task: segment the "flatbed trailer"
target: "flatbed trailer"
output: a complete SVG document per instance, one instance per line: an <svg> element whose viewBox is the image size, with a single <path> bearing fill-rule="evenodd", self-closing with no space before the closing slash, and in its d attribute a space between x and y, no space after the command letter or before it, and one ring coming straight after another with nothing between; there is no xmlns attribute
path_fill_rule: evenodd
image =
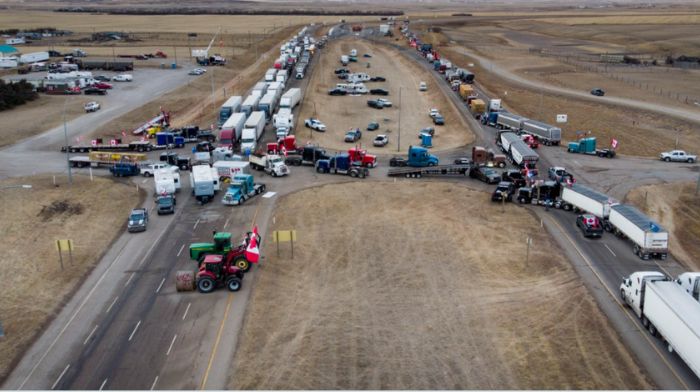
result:
<svg viewBox="0 0 700 392"><path fill-rule="evenodd" d="M395 177L399 176L409 178L419 178L423 176L469 176L470 165L464 164L451 164L449 165L440 165L421 167L402 167L390 168L388 172L388 176Z"/></svg>
<svg viewBox="0 0 700 392"><path fill-rule="evenodd" d="M168 147L164 145L155 145L148 142L133 142L128 144L102 145L87 145L89 146L81 145L65 146L61 147L61 152L78 153L88 153L92 151L119 152L127 152L131 151L140 152L148 152L158 150L163 150Z"/></svg>

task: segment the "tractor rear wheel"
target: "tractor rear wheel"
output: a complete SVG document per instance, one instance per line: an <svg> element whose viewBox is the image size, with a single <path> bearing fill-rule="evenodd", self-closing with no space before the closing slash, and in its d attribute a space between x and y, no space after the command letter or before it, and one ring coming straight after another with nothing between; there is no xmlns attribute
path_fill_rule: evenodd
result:
<svg viewBox="0 0 700 392"><path fill-rule="evenodd" d="M234 261L234 265L242 271L244 272L248 272L250 270L251 264L244 256L238 256Z"/></svg>
<svg viewBox="0 0 700 392"><path fill-rule="evenodd" d="M229 290L230 291L234 292L239 291L242 285L242 281L238 278L234 276L227 279L226 284L226 285Z"/></svg>
<svg viewBox="0 0 700 392"><path fill-rule="evenodd" d="M214 280L208 277L204 277L200 279L199 279L197 283L197 288L200 293L210 293L215 290L216 285Z"/></svg>

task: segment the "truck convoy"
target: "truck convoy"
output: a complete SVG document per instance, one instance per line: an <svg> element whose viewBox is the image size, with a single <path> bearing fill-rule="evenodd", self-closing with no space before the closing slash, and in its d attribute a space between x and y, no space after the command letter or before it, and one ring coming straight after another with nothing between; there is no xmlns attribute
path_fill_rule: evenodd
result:
<svg viewBox="0 0 700 392"><path fill-rule="evenodd" d="M196 165L192 167L190 178L190 183L192 190L192 194L201 205L207 203L213 198L215 193L214 184L211 167L208 165Z"/></svg>
<svg viewBox="0 0 700 392"><path fill-rule="evenodd" d="M258 170L262 170L266 173L271 175L274 177L289 175L289 169L280 155L268 155L251 153L249 157L250 166L254 169Z"/></svg>
<svg viewBox="0 0 700 392"><path fill-rule="evenodd" d="M233 113L221 127L221 130L219 136L219 146L224 147L231 148L240 141L243 129L247 118L245 113Z"/></svg>
<svg viewBox="0 0 700 392"><path fill-rule="evenodd" d="M561 141L561 129L544 123L533 120L527 119L522 122L522 127L521 131L524 133L530 134L538 139L542 143L548 146L553 145L559 145Z"/></svg>
<svg viewBox="0 0 700 392"><path fill-rule="evenodd" d="M634 253L642 259L647 260L652 256L657 256L663 259L667 259L668 249L668 243L669 233L658 224L632 206L624 204L618 204L610 207L609 223L612 225L614 234L623 235L631 240L634 244Z"/></svg>
<svg viewBox="0 0 700 392"><path fill-rule="evenodd" d="M259 111L255 111L250 114L244 125L244 128L241 135L241 152L248 153L255 151L257 144L257 140L262 136L266 121L265 112Z"/></svg>
<svg viewBox="0 0 700 392"><path fill-rule="evenodd" d="M676 352L697 377L700 377L700 304L684 291L682 287L669 279L663 273L652 271L633 272L629 277L624 279L620 287L620 294L623 302L629 306L652 336L657 336L665 342L669 352Z"/></svg>
<svg viewBox="0 0 700 392"><path fill-rule="evenodd" d="M218 124L220 126L224 124L234 113L239 112L241 107L242 101L242 96L233 96L229 98L225 102L221 107L219 111L219 115Z"/></svg>

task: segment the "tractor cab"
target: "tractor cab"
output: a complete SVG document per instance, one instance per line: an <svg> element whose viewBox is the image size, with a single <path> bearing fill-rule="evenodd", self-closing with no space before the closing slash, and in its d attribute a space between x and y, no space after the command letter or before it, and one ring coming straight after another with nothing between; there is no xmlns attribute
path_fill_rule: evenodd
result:
<svg viewBox="0 0 700 392"><path fill-rule="evenodd" d="M214 291L218 285L224 284L231 291L238 291L241 287L243 277L243 273L239 268L234 265L223 255L210 254L205 256L198 270L196 278L196 285L198 290L203 293L208 293Z"/></svg>

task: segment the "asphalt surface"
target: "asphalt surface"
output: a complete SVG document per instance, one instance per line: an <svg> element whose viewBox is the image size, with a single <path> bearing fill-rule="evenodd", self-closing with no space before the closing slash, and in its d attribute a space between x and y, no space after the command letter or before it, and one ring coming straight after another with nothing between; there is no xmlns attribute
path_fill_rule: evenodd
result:
<svg viewBox="0 0 700 392"><path fill-rule="evenodd" d="M269 244L268 222L274 221L273 211L278 197L300 189L327 183L349 181L347 176L317 175L311 167L292 167L290 177L276 178L256 173L256 180L266 183L269 197L256 197L242 206L228 207L220 203L221 193L209 204L199 207L189 195L188 173L182 172L182 189L174 216L153 216L145 233L121 235L76 294L27 353L2 387L11 389L225 389L231 376L230 370L245 309L259 269L265 269L264 251ZM574 214L531 206L543 218L543 226L553 234L621 336L659 387L671 389L700 388L698 380L677 357L659 349L661 343L651 339L631 313L620 306L616 296L622 276L641 269L664 269L673 275L683 270L672 258L662 262L644 262L633 256L630 243L606 234L601 240L585 240L575 228ZM230 293L223 288L209 295L176 292L174 284L175 271L195 268L187 253L189 242L209 241L213 230L230 231L238 238L254 226L258 226L263 238L261 263L245 276L241 292ZM636 174L629 187L675 174L677 179L696 178L697 172L682 165L669 165L650 160L630 160L622 158L611 161L593 157L570 156L556 147L539 149L544 169L552 162L568 167L582 181L596 186L600 183L614 194L625 190L617 184L633 169ZM45 154L47 166L33 170L60 171L64 156L54 148L37 151L26 141L0 152L0 158L24 156L27 152ZM496 130L481 125L472 118L464 105L436 73L432 73L438 86L451 97L476 131L479 143L492 146ZM386 181L387 159L382 159L366 181ZM465 155L470 147L464 146L441 154L442 159ZM428 65L413 49L400 48L402 54ZM47 137L59 146L62 140L55 129L36 138ZM290 81L290 86L305 88L313 70L308 70L306 80ZM136 178L134 183L151 190L151 180ZM466 180L476 189L490 190L488 186L476 181ZM275 138L268 126L261 143ZM349 33L338 26L332 33L336 37ZM296 129L298 137L306 139L306 130ZM368 38L373 32L364 32L362 38ZM153 208L150 197L146 207Z"/></svg>

